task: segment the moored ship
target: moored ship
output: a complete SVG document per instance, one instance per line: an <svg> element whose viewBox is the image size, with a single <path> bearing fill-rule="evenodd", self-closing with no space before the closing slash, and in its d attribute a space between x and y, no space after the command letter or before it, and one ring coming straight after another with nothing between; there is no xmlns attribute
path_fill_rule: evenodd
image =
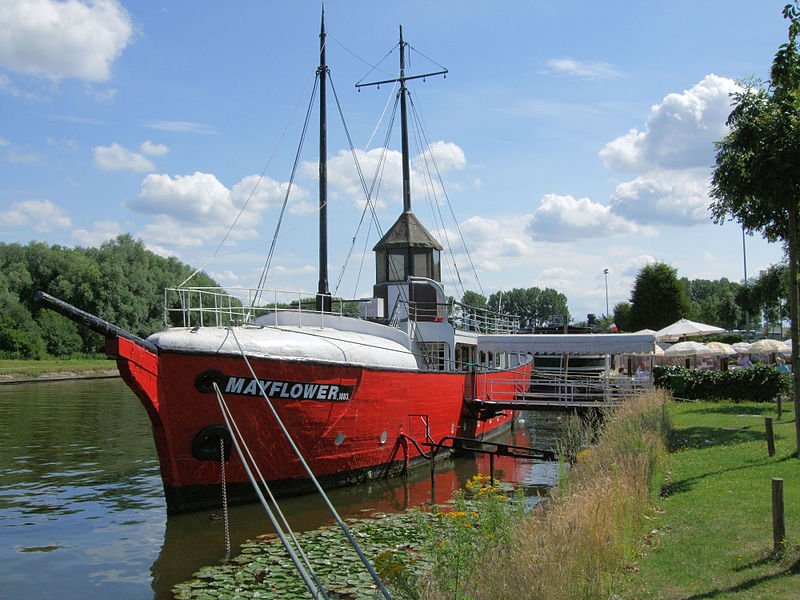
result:
<svg viewBox="0 0 800 600"><path fill-rule="evenodd" d="M372 298L344 303L333 300L327 286L325 115L324 111L325 53L323 20L320 51L320 281L314 309L306 309L300 299L288 308L264 289L230 291L182 286L165 292L165 329L144 340L41 292L39 300L57 311L104 334L107 354L116 359L121 376L140 399L150 417L169 512L178 513L221 505L221 464L223 460L227 501L238 502L255 499L252 483L236 453L232 453L231 433L224 421L220 403L223 399L265 480L276 495L290 495L314 489L304 462L324 487L339 486L399 472L424 459L423 450L450 436L480 439L510 426L514 412L474 411L474 400L489 400L493 394L513 398L530 378L530 356L483 352L478 346L478 333L513 333L518 328L514 318L449 302L441 282L440 244L411 211L406 112L407 79L404 63L405 45L401 28L399 93L403 150L403 213L375 246L376 278ZM359 317L343 314L358 306Z"/></svg>

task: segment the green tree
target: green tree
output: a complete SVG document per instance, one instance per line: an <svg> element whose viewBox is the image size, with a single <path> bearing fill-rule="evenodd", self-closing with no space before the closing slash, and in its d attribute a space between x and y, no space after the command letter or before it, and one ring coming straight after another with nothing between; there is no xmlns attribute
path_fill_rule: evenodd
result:
<svg viewBox="0 0 800 600"><path fill-rule="evenodd" d="M779 47L773 60L768 83L747 82L742 91L733 95L733 109L728 118L729 133L716 144L716 164L712 179L712 216L719 224L730 218L740 222L746 231L759 231L769 239L784 241L788 247L790 278L790 300L794 407L797 452L800 453L800 373L798 369L798 227L798 201L800 197L800 49L797 44L800 33L800 8L796 0L783 8L783 16L788 22L788 41Z"/></svg>
<svg viewBox="0 0 800 600"><path fill-rule="evenodd" d="M690 302L684 287L678 279L676 269L663 262L655 262L642 268L637 275L632 292L631 301L631 306L628 326L634 331L647 328L658 330L689 314L690 308Z"/></svg>
<svg viewBox="0 0 800 600"><path fill-rule="evenodd" d="M487 308L500 312L519 316L521 320L521 327L530 329L547 324L550 318L554 316L564 317L569 321L569 312L567 304L567 296L551 288L542 290L537 287L532 287L527 289L515 288L509 291L501 291L491 295L486 304Z"/></svg>
<svg viewBox="0 0 800 600"><path fill-rule="evenodd" d="M613 309L613 322L617 327L620 332L631 332L635 330L631 328L631 303L623 301L616 304ZM605 328L609 328L611 321L605 324Z"/></svg>
<svg viewBox="0 0 800 600"><path fill-rule="evenodd" d="M468 290L464 294L461 300L461 303L475 308L486 308L487 299L482 295L476 292Z"/></svg>
<svg viewBox="0 0 800 600"><path fill-rule="evenodd" d="M744 322L744 314L735 301L742 285L723 278L715 281L699 279L693 280L683 279L682 282L687 292L692 307L688 317L694 320L719 326L729 329L735 329Z"/></svg>

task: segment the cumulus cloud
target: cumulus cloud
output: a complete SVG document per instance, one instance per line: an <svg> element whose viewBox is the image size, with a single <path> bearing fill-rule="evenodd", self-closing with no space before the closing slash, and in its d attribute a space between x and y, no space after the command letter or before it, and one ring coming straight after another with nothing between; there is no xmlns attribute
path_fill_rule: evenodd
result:
<svg viewBox="0 0 800 600"><path fill-rule="evenodd" d="M100 169L110 171L128 171L141 172L152 171L156 166L143 154L131 151L117 143L112 143L112 146L99 146L94 148L93 153L94 164Z"/></svg>
<svg viewBox="0 0 800 600"><path fill-rule="evenodd" d="M161 131L166 131L174 133L207 134L213 134L217 133L215 129L208 125L201 123L182 121L173 121L157 120L144 123L145 127Z"/></svg>
<svg viewBox="0 0 800 600"><path fill-rule="evenodd" d="M12 204L8 210L0 212L0 225L16 227L32 227L35 231L44 233L57 229L65 229L71 226L71 219L62 209L49 200L37 200L33 199Z"/></svg>
<svg viewBox="0 0 800 600"><path fill-rule="evenodd" d="M376 148L368 151L356 150L356 157L369 187L372 183L372 178L383 158L384 164L381 170L380 189L375 191L372 200L376 206L384 206L390 202L394 204L402 203L402 157L400 152L381 148ZM412 198L420 198L429 195L424 183L429 178L424 172L444 175L450 172L464 169L467 164L466 156L459 146L450 142L438 141L432 143L420 154L411 159L411 170ZM349 198L358 206L363 207L366 200L364 191L350 151L343 150L328 158L328 176L329 196L334 199L342 197ZM318 162L304 162L301 166L301 174L310 179L318 179Z"/></svg>
<svg viewBox="0 0 800 600"><path fill-rule="evenodd" d="M587 198L577 199L568 195L547 194L542 199L527 228L528 233L536 240L554 242L569 242L586 239L630 235L652 235L656 232L651 228L639 225L614 213L610 207L594 202Z"/></svg>
<svg viewBox="0 0 800 600"><path fill-rule="evenodd" d="M530 216L523 215L510 217L494 217L490 218L478 216L470 217L460 224L460 229L465 238L469 240L469 251L472 260L478 268L488 271L499 271L511 261L517 260L534 254L533 242L525 232L525 225L529 222ZM436 236L441 240L448 239L453 242L458 239L458 233L454 231L448 231L446 237L444 232L436 232ZM465 256L456 257L459 263L464 263ZM456 253L460 251L460 245L455 248Z"/></svg>
<svg viewBox="0 0 800 600"><path fill-rule="evenodd" d="M72 231L72 237L76 239L79 243L85 246L98 246L107 241L115 238L124 232L119 223L112 221L99 221L94 223L92 229L88 230L83 228Z"/></svg>
<svg viewBox="0 0 800 600"><path fill-rule="evenodd" d="M611 207L614 213L639 223L683 225L695 223L708 223L708 194L710 178L710 170L699 168L680 171L651 171L632 180L617 185L613 194Z"/></svg>
<svg viewBox="0 0 800 600"><path fill-rule="evenodd" d="M153 220L142 230L142 236L150 245L162 247L198 247L210 240L222 239L238 215L242 212L237 226L230 234L231 239L246 239L256 237L257 233L254 227L261 221L262 214L268 209L282 204L288 184L277 182L267 177L249 176L244 178L229 190L212 174L197 172L191 175L172 176L161 174L148 174L142 182L139 196L127 203L128 207L137 212L151 216ZM303 200L307 193L296 184L292 189L290 203Z"/></svg>
<svg viewBox="0 0 800 600"><path fill-rule="evenodd" d="M157 144L148 140L147 140L140 145L140 149L143 154L150 156L163 156L169 152L169 148L165 145L161 144Z"/></svg>
<svg viewBox="0 0 800 600"><path fill-rule="evenodd" d="M738 89L738 84L733 80L709 74L695 86L681 93L669 93L660 103L652 106L644 130L634 129L610 142L600 151L600 157L608 168L639 173L654 169L678 169L698 167L707 167L713 163L714 149L713 143L726 133L725 122L730 111L730 94Z"/></svg>
<svg viewBox="0 0 800 600"><path fill-rule="evenodd" d="M568 57L549 59L546 64L548 72L558 74L586 79L610 79L622 77L622 73L615 67L609 63L598 61L581 61Z"/></svg>
<svg viewBox="0 0 800 600"><path fill-rule="evenodd" d="M123 7L115 0L94 0L90 2L79 0L58 1L52 0L17 0L0 4L0 66L22 73L57 80L70 77L96 82L106 81L110 78L112 65L132 38L133 28L130 17Z"/></svg>

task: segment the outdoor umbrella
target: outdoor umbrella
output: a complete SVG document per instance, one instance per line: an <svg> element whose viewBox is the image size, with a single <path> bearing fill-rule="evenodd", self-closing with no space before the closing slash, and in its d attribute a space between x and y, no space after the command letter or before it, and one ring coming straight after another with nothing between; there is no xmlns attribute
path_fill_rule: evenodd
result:
<svg viewBox="0 0 800 600"><path fill-rule="evenodd" d="M674 323L656 332L656 339L664 341L677 340L683 337L700 336L724 332L723 328L696 322L685 319L680 319Z"/></svg>
<svg viewBox="0 0 800 600"><path fill-rule="evenodd" d="M740 354L745 354L749 353L749 349L751 345L750 343L742 341L743 342L737 342L731 345L734 350Z"/></svg>
<svg viewBox="0 0 800 600"><path fill-rule="evenodd" d="M672 345L664 351L664 356L669 357L671 356L676 357L680 356L685 357L701 355L709 355L713 353L710 348L704 344L692 341L684 341Z"/></svg>
<svg viewBox="0 0 800 600"><path fill-rule="evenodd" d="M787 346L782 341L767 338L755 341L750 346L748 353L753 354L772 354L785 352L787 350Z"/></svg>
<svg viewBox="0 0 800 600"><path fill-rule="evenodd" d="M716 341L712 341L705 344L711 351L712 354L718 355L729 356L736 355L737 351L731 345Z"/></svg>

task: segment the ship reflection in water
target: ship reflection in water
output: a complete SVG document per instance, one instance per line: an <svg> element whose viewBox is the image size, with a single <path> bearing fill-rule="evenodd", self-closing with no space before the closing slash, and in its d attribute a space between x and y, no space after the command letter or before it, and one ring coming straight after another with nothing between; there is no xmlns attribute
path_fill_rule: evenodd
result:
<svg viewBox="0 0 800 600"><path fill-rule="evenodd" d="M120 379L97 380L0 386L0 418L5 426L0 433L0 578L9 597L64 598L172 598L171 588L205 565L217 564L225 555L222 509L167 517L149 422L139 402ZM330 499L344 518L366 517L379 512L398 512L434 501L444 503L476 473L489 474L489 456L451 458L437 464L433 495L428 468L415 469L408 477L373 481L367 484L329 491ZM495 478L524 485L533 495L555 482L556 464L504 457L495 457ZM505 443L553 450L562 422L557 414L531 415L498 440ZM231 507L229 522L233 554L242 542L272 531L260 503ZM334 521L316 494L281 500L281 506L294 530L306 531Z"/></svg>

